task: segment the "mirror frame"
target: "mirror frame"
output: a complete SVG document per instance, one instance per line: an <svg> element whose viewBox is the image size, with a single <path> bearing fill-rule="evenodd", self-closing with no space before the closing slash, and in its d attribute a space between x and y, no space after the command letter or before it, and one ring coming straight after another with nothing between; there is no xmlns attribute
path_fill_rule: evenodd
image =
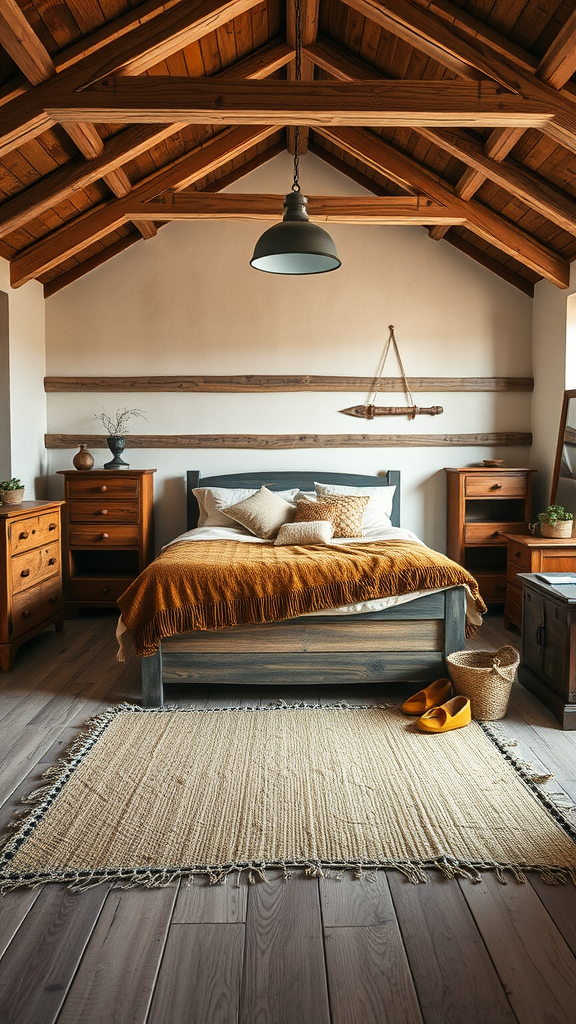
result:
<svg viewBox="0 0 576 1024"><path fill-rule="evenodd" d="M570 390L564 392L562 408L554 467L552 477L550 504L555 504L555 499L558 488L563 447L565 442L566 422L569 403L572 398L576 399L576 390Z"/></svg>

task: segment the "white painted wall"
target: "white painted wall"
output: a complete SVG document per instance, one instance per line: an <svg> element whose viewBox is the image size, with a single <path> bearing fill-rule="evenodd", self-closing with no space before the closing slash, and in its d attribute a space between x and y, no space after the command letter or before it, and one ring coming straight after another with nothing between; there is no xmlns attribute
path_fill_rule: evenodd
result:
<svg viewBox="0 0 576 1024"><path fill-rule="evenodd" d="M9 281L9 263L0 259L0 290L8 295L8 358L4 363L4 371L8 361L9 385L9 396L4 389L0 390L0 400L9 402L10 439L2 445L4 467L7 475L19 477L26 487L26 499L46 497L47 453L43 443L46 429L46 397L44 392L45 348L44 302L42 284L31 282L18 289L11 289Z"/></svg>
<svg viewBox="0 0 576 1024"><path fill-rule="evenodd" d="M531 376L531 300L444 242L432 242L421 227L332 226L343 264L336 273L302 278L269 276L249 268L254 242L267 225L247 223L183 223L166 225L153 240L139 243L46 301L48 375L245 374L302 374L373 375L390 325L394 324L408 374L416 376ZM134 433L455 433L530 429L530 394L417 395L421 405L442 404L446 412L439 418L383 419L371 423L342 416L337 410L364 401L364 394L287 394L264 395L48 395L49 432L98 432L94 413L126 405L144 408L149 422L133 421ZM529 449L373 448L274 451L205 450L195 451L132 451L129 458L134 468L156 467L157 539L160 544L184 528L184 472L195 467L204 473L297 468L376 473L392 468L403 469L403 522L435 547L445 547L445 466L465 465L491 455L504 458L509 465L527 465ZM365 194L362 188L310 154L301 161L301 181L308 194ZM283 153L228 190L285 193L291 184L291 159ZM69 467L74 452L51 451L50 472ZM401 395L382 396L382 404L400 404ZM60 478L52 478L53 495L59 494ZM97 466L105 462L104 452L97 451ZM392 362L386 372L394 376L398 369Z"/></svg>
<svg viewBox="0 0 576 1024"><path fill-rule="evenodd" d="M532 429L533 433L532 464L538 471L534 479L534 508L536 512L546 507L550 500L552 474L559 430L563 394L566 389L576 389L576 264L572 264L569 288L562 291L545 280L536 284L533 305L533 359L535 386L532 401Z"/></svg>

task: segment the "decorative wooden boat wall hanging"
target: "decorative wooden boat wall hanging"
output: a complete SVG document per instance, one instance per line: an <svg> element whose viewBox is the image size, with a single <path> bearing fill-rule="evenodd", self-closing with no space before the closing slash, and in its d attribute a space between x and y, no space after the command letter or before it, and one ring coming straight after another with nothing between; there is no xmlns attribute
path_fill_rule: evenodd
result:
<svg viewBox="0 0 576 1024"><path fill-rule="evenodd" d="M435 416L444 412L443 407L439 406L425 407L420 407L415 404L411 393L396 339L393 325L389 325L389 336L385 344L372 391L366 404L347 408L339 411L344 414L369 420L382 416L406 416L410 419L414 419L418 415L426 415ZM392 344L400 369L407 402L407 407L389 406L377 406L375 403L382 378L386 361L391 346Z"/></svg>

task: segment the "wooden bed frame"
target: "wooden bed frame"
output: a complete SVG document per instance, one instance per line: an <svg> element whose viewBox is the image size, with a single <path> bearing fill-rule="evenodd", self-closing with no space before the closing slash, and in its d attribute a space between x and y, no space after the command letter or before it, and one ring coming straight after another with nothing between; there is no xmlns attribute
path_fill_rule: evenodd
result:
<svg viewBox="0 0 576 1024"><path fill-rule="evenodd" d="M141 659L143 704L147 707L163 706L163 684L178 683L310 684L383 683L387 681L428 682L446 674L445 656L464 647L465 629L465 590L460 586L381 611L352 615L302 617L271 623L241 626L222 630L188 632L164 640L156 655ZM377 477L353 474L290 472L224 475L202 478L201 486L211 487L258 488L264 484L274 491L298 487L303 491L314 491L314 481L359 487L396 485L391 519L394 526L400 526L400 471L391 471L386 475ZM197 526L199 509L192 490L200 485L200 473L192 471L187 474L188 530Z"/></svg>

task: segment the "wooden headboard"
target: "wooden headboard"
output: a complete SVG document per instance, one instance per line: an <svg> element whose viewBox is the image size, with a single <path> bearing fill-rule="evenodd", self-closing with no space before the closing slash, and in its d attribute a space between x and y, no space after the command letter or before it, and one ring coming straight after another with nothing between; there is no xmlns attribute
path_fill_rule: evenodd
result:
<svg viewBox="0 0 576 1024"><path fill-rule="evenodd" d="M198 486L207 487L220 487L258 489L265 484L270 490L287 490L297 488L303 491L314 491L314 480L320 483L337 484L358 487L396 486L392 507L391 520L393 526L400 527L400 470L390 470L387 474L378 476L338 473L320 473L300 471L273 471L257 473L246 473L203 477L200 484L200 471L187 471L187 529L192 529L197 526L199 510L197 501L192 490Z"/></svg>

